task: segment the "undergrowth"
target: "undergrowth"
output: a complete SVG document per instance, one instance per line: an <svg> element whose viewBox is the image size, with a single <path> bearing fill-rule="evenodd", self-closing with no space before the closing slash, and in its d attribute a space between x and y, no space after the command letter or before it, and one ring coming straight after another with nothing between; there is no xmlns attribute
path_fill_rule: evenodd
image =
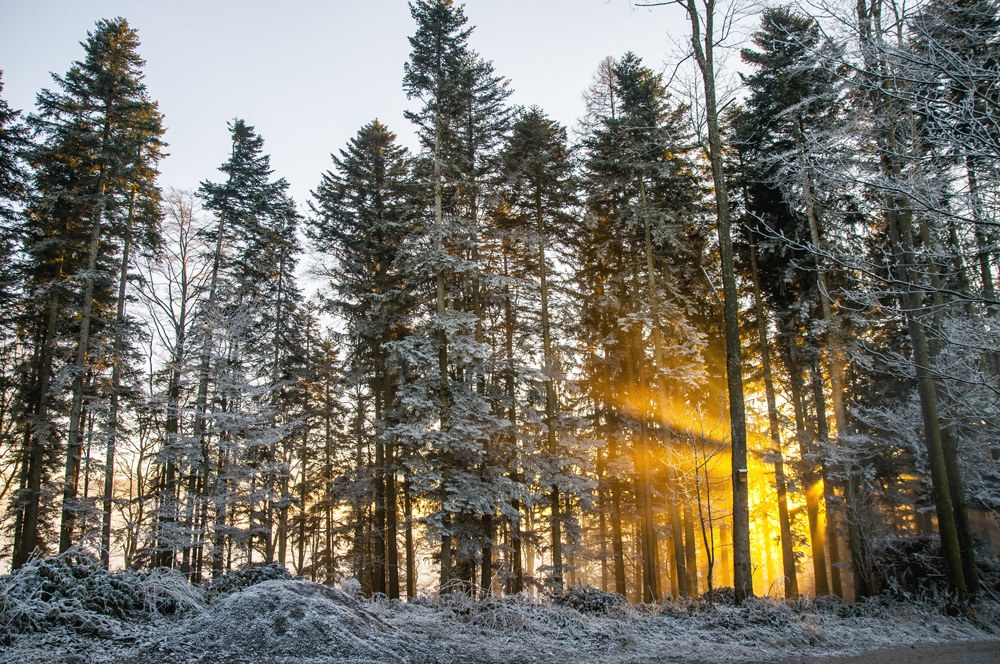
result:
<svg viewBox="0 0 1000 664"><path fill-rule="evenodd" d="M204 587L190 583L181 572L166 567L145 571L106 571L96 556L79 549L72 549L59 556L32 560L10 574L0 577L0 645L8 645L15 635L63 630L85 636L126 638L130 631L129 624L148 622L164 616L181 616L204 611L207 604L266 580L292 580L292 576L281 564L256 565L226 573Z"/></svg>
<svg viewBox="0 0 1000 664"><path fill-rule="evenodd" d="M751 644L775 650L815 647L850 649L861 639L885 645L896 639L915 641L1000 632L1000 604L987 597L955 616L954 603L946 594L889 595L852 604L833 597L786 600L753 597L736 607L731 589L718 589L711 595L682 601L632 605L623 596L576 584L559 593L476 598L465 592L424 595L407 603L376 596L348 606L347 610L366 612L397 628L400 638L446 642L458 654L480 643L497 652L482 661L504 661L513 643L522 655L557 644L568 653L578 646L594 656L617 655L617 649L661 655L680 647L703 648L700 644L724 644L734 652ZM210 625L225 614L224 598L266 581L296 583L281 565L257 565L231 572L203 586L191 584L177 570L161 569L143 572L105 571L98 560L79 550L52 559L34 560L0 580L0 646L10 645L15 636L33 634L35 640L62 635L96 645L95 637L123 642L161 635L161 626L184 623L158 621L165 617L186 617L201 612ZM256 597L263 607L287 587L278 585ZM344 589L357 598L358 584L343 583Z"/></svg>
<svg viewBox="0 0 1000 664"><path fill-rule="evenodd" d="M126 621L147 620L155 616L168 615L200 610L203 600L201 591L188 583L184 576L174 570L162 569L139 572L123 571L109 572L90 554L77 550L71 550L57 557L29 560L25 565L0 579L0 642L7 644L15 634L49 631L55 628L65 628L84 635L120 637L127 633L121 622Z"/></svg>

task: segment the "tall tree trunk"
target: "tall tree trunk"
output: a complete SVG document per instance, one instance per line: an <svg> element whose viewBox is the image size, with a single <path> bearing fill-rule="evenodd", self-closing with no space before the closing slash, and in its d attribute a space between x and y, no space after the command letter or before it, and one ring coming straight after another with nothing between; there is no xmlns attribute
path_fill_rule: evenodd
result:
<svg viewBox="0 0 1000 664"><path fill-rule="evenodd" d="M374 554L372 559L373 593L386 595L386 554L387 550L386 531L386 470L385 447L382 441L381 431L382 427L382 394L379 383L381 377L376 375L373 387L375 406L375 420L378 424L375 447L375 466L374 470L375 490L375 506L373 530L373 536L375 540Z"/></svg>
<svg viewBox="0 0 1000 664"><path fill-rule="evenodd" d="M50 294L46 309L43 339L34 372L35 398L31 400L37 404L27 427L23 462L26 466L26 495L23 499L24 503L20 513L23 514L19 540L13 554L12 566L15 570L26 563L38 546L38 539L42 478L45 455L51 434L51 427L47 420L56 326L60 310L58 294Z"/></svg>
<svg viewBox="0 0 1000 664"><path fill-rule="evenodd" d="M387 584L387 594L389 599L399 599L400 595L397 526L396 463L394 459L393 449L392 445L386 445L386 464L387 470L385 474L386 494L386 559L388 575Z"/></svg>
<svg viewBox="0 0 1000 664"><path fill-rule="evenodd" d="M603 461L602 455L598 451L597 475L599 484L597 488L598 496L598 526L599 534L601 581L601 592L608 592L609 571L607 546L608 540L606 487L604 485L604 480L606 465Z"/></svg>
<svg viewBox="0 0 1000 664"><path fill-rule="evenodd" d="M308 447L309 425L307 420L302 435L302 445L300 451L301 477L299 499L299 522L298 553L299 569L297 573L301 575L305 562L305 550L307 510ZM320 565L317 547L313 547L312 578L315 582L316 574L316 568ZM307 348L306 357L311 356Z"/></svg>
<svg viewBox="0 0 1000 664"><path fill-rule="evenodd" d="M80 328L72 389L72 402L68 433L59 547L59 552L63 553L72 546L77 507L76 503L78 487L82 441L81 421L83 406L84 381L88 351L98 253L101 234L104 195L106 186L104 165L102 165L97 189L100 199L95 209L88 255L88 263L82 305ZM105 142L109 128L105 127Z"/></svg>
<svg viewBox="0 0 1000 664"><path fill-rule="evenodd" d="M749 501L746 420L743 386L741 345L739 329L739 306L731 236L731 213L724 170L722 140L719 129L714 70L714 47L717 37L714 31L715 0L705 0L704 37L701 33L701 19L695 0L687 0L687 8L692 27L692 43L696 62L701 72L704 88L706 119L709 137L709 156L713 176L723 284L726 347L727 351L726 368L730 411L733 508L733 553L735 602L740 605L746 597L753 596L749 516Z"/></svg>
<svg viewBox="0 0 1000 664"><path fill-rule="evenodd" d="M978 595L979 584L972 531L966 501L966 492L959 464L957 445L954 436L954 424L945 416L940 423L942 447L952 503L965 581L970 596ZM944 287L941 277L941 266L931 258L926 258L927 270L933 291L932 326L935 331L941 331L947 304L945 300ZM925 215L919 215L918 220L921 241L932 253L943 254L943 249L936 241ZM940 380L935 383L946 409L952 400L946 383ZM928 343L930 358L936 357L940 350L940 342L932 337Z"/></svg>
<svg viewBox="0 0 1000 664"><path fill-rule="evenodd" d="M504 370L505 392L507 400L507 417L511 426L508 443L514 451L517 446L517 423L516 374L513 344L516 322L513 300L509 281L505 281L503 288L504 302L505 366ZM508 587L509 594L516 594L524 591L523 546L520 521L522 510L521 500L514 498L511 502L512 514L508 521L508 529L511 541L511 580ZM512 453L509 475L512 484L518 484L520 479L517 461L518 454ZM508 240L504 239L502 245L503 275L509 279L508 253L510 249Z"/></svg>
<svg viewBox="0 0 1000 664"><path fill-rule="evenodd" d="M669 456L667 470L670 493L668 497L669 514L673 544L673 557L678 586L678 592L681 597L686 597L690 596L684 550L684 542L683 525L680 508L682 492L677 474L676 450L671 442L668 450Z"/></svg>
<svg viewBox="0 0 1000 664"><path fill-rule="evenodd" d="M837 526L837 511L834 481L830 477L825 460L821 460L821 472L824 488L823 492L826 517L826 537L829 549L831 589L834 595L843 598L844 596L839 564L840 560L839 532ZM816 412L816 440L825 442L829 440L825 399L822 382L822 372L820 368L818 359L814 358L810 368L811 372L814 404Z"/></svg>
<svg viewBox="0 0 1000 664"><path fill-rule="evenodd" d="M222 575L223 569L223 556L224 550L227 555L226 570L231 568L228 560L231 556L232 538L226 535L226 525L228 516L227 503L219 498L227 493L226 489L229 484L227 463L228 451L221 448L212 492L215 499L215 520L212 539L212 574L214 579ZM220 448L228 441L228 433L222 433L220 437Z"/></svg>
<svg viewBox="0 0 1000 664"><path fill-rule="evenodd" d="M692 506L689 499L686 499L684 505L684 529L686 549L686 571L688 583L688 591L690 596L698 597L699 593L699 586L697 556L693 517L692 512Z"/></svg>
<svg viewBox="0 0 1000 664"><path fill-rule="evenodd" d="M657 391L657 411L653 417L656 422L663 424L667 406L666 392L667 388L663 372L665 368L662 355L659 307L659 295L657 287L649 218L644 181L640 176L639 181L642 206L647 274L652 319L651 324L651 336L653 344ZM655 529L653 516L651 466L648 437L643 434L642 441L642 489L644 553L644 576L646 580L643 591L644 601L650 604L660 598L660 593L656 563L656 548ZM666 432L666 425L661 429ZM645 369L641 366L640 373Z"/></svg>
<svg viewBox="0 0 1000 664"><path fill-rule="evenodd" d="M192 435L198 440L204 455L208 447L206 426L208 414L208 392L211 369L214 318L217 312L217 297L223 245L226 221L224 212L219 214L206 309L208 313L208 320L205 326L203 344L200 361L198 390L196 396L196 409ZM168 397L167 440L167 487L165 493L172 493L172 479L176 465L173 452L179 441L179 392L182 363L183 343L180 343L175 353L172 380ZM225 524L225 509L222 505L223 497L219 492L221 480L217 479L212 483L216 509L223 513L220 526ZM221 573L220 561L213 561L213 574ZM160 564L165 564L173 555L164 551ZM213 545L213 556L220 550ZM221 544L221 537L217 535L215 539ZM208 478L206 473L206 485L208 485ZM219 475L223 471L220 466Z"/></svg>
<svg viewBox="0 0 1000 664"><path fill-rule="evenodd" d="M827 568L825 545L825 532L820 523L819 515L820 475L811 469L804 473L806 509L809 528L814 577L814 591L817 597L830 594L830 586ZM804 400L804 387L798 347L790 318L787 320L783 333L786 340L786 365L788 369L790 386L800 457L804 460L814 452L806 422Z"/></svg>
<svg viewBox="0 0 1000 664"><path fill-rule="evenodd" d="M440 586L442 592L449 592L452 562L451 557L452 540L451 529L451 516L448 505L448 488L452 467L452 455L447 449L444 453L444 467L440 492L442 515ZM436 112L434 147L434 175L435 229L435 249L440 254L444 252L443 232L441 146L442 112L439 106ZM445 430L448 425L449 402L447 337L442 327L439 338L440 415L441 429ZM437 296L437 313L439 318L444 318L446 311L446 298L444 272L440 270L436 276ZM437 84L439 101L441 94L441 82L439 77Z"/></svg>
<svg viewBox="0 0 1000 664"><path fill-rule="evenodd" d="M406 583L408 600L415 599L417 595L416 586L416 574L412 522L413 518L410 487L408 478L405 479L403 488L404 494L405 528Z"/></svg>
<svg viewBox="0 0 1000 664"><path fill-rule="evenodd" d="M968 599L969 590L965 577L946 461L937 409L937 392L930 370L930 359L923 321L917 319L923 307L916 266L913 257L913 241L909 210L900 201L890 197L886 214L895 254L896 268L900 281L915 286L906 297L908 309L906 315L908 329L911 339L924 427L924 436L931 473L942 552L950 584L956 591L960 600Z"/></svg>
<svg viewBox="0 0 1000 664"><path fill-rule="evenodd" d="M324 471L325 531L325 567L324 584L331 585L334 581L333 538L334 529L333 520L333 497L332 493L333 471L332 463L333 447L333 411L332 378L327 376L324 387Z"/></svg>
<svg viewBox="0 0 1000 664"><path fill-rule="evenodd" d="M279 481L279 488L281 492L282 502L278 507L278 522L276 562L284 567L287 563L288 525L288 513L289 507L284 499L288 494L288 478L287 474L283 473Z"/></svg>
<svg viewBox="0 0 1000 664"><path fill-rule="evenodd" d="M556 431L556 414L557 406L554 379L555 369L551 346L551 339L548 306L547 271L545 255L544 225L540 190L535 192L537 231L539 235L538 246L538 257L541 303L541 318L543 338L543 373L545 377L546 403L547 452L554 457L558 454ZM558 484L554 480L550 491L551 521L552 562L553 571L552 586L561 592L563 586L563 572L560 505Z"/></svg>
<svg viewBox="0 0 1000 664"><path fill-rule="evenodd" d="M624 597L626 596L626 578L624 560L624 549L621 510L621 496L620 481L615 477L611 482L612 504L612 529L613 539L612 544L613 550L615 581L615 592Z"/></svg>
<svg viewBox="0 0 1000 664"><path fill-rule="evenodd" d="M272 428L277 429L276 414L281 406L277 399L281 393L276 389L280 375L280 343L283 324L285 252L283 248L279 254L279 260L277 274L277 291L275 299L275 325L272 340L272 361L271 374L272 406L274 410L270 418ZM271 563L274 558L275 541L274 524L276 484L278 479L276 470L279 466L276 462L278 452L277 448L279 440L274 437L268 447L267 498L265 531L266 541L266 562ZM286 459L283 451L282 457L279 499L281 505L278 518L281 524L277 536L282 553L278 556L282 565L285 561L284 555L287 542L287 514L286 497L288 476L284 469ZM284 217L280 222L279 232L284 233Z"/></svg>
<svg viewBox="0 0 1000 664"><path fill-rule="evenodd" d="M827 284L825 272L822 267L818 212L813 197L813 186L810 172L806 165L802 118L797 125L796 140L799 151L799 158L812 244L816 253L817 285L822 320L825 324L824 343L826 350L826 362L838 439L847 433L847 418L843 398L843 371L842 350ZM869 562L858 519L855 491L857 476L851 460L847 469L847 480L844 484L845 490L845 512L848 524L848 541L851 554L856 598L871 596L872 591L868 578ZM836 545L831 539L831 547Z"/></svg>
<svg viewBox="0 0 1000 664"><path fill-rule="evenodd" d="M770 350L767 331L767 323L759 285L759 279L756 260L755 235L750 232L750 263L761 356L761 360L768 411L769 432L774 447L772 452L775 456L774 466L778 506L785 593L786 598L793 598L799 594L787 500L787 484L785 475L778 416L775 393L770 364Z"/></svg>
<svg viewBox="0 0 1000 664"><path fill-rule="evenodd" d="M109 417L102 510L101 553L101 560L105 569L109 569L112 509L112 504L114 489L114 469L119 423L119 397L121 377L121 371L126 304L125 298L132 236L131 227L133 223L135 191L133 190L130 197L128 218L122 253L122 259L120 269L113 346L113 362L109 410Z"/></svg>

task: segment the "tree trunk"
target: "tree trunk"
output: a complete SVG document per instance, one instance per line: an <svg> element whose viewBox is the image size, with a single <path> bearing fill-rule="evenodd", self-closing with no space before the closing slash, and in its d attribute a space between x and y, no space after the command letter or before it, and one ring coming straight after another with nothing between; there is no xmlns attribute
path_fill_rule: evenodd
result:
<svg viewBox="0 0 1000 664"><path fill-rule="evenodd" d="M299 567L297 573L301 575L305 562L305 546L306 534L307 506L308 448L309 425L307 418L302 434L302 445L300 451L301 474L299 498L299 512L298 563ZM319 559L316 546L313 550L312 578L315 583L316 569L319 564ZM307 348L306 357L311 356Z"/></svg>
<svg viewBox="0 0 1000 664"><path fill-rule="evenodd" d="M615 580L615 592L624 597L626 596L626 578L624 562L624 551L622 527L620 485L618 478L611 480L612 494L612 526L613 540L612 545L613 549Z"/></svg>
<svg viewBox="0 0 1000 664"><path fill-rule="evenodd" d="M541 306L541 318L543 337L543 355L546 395L547 452L554 458L558 453L556 433L556 414L557 406L554 379L555 367L551 347L551 340L548 307L547 273L545 256L544 227L540 192L536 190L536 212L537 230L539 235L538 254ZM550 494L551 516L552 564L553 569L552 586L560 592L563 587L563 572L561 530L561 522L558 485L553 481Z"/></svg>
<svg viewBox="0 0 1000 664"><path fill-rule="evenodd" d="M799 594L787 500L787 484L784 472L784 466L775 393L770 364L770 352L765 314L760 290L756 259L755 236L750 232L750 262L763 374L768 411L769 433L774 446L773 453L775 457L774 466L778 506L785 593L786 598L794 598Z"/></svg>
<svg viewBox="0 0 1000 664"><path fill-rule="evenodd" d="M667 468L668 480L670 491L668 498L673 546L673 557L678 586L678 591L681 598L690 596L684 550L684 537L680 506L682 492L677 475L677 465L673 445L669 445L669 451L670 457Z"/></svg>
<svg viewBox="0 0 1000 664"><path fill-rule="evenodd" d="M451 577L451 549L452 545L451 526L451 515L449 511L447 484L451 476L452 456L447 449L444 453L444 467L440 492L442 514L440 587L442 592L449 592ZM442 120L440 106L435 121L434 158L435 244L438 253L444 253L443 238L442 183L441 154L441 126ZM448 383L448 356L446 336L442 328L439 339L440 422L442 431L448 426L449 396ZM437 297L437 313L439 318L443 318L446 312L446 297L444 275L443 269L436 274ZM440 100L440 79L437 85Z"/></svg>
<svg viewBox="0 0 1000 664"><path fill-rule="evenodd" d="M375 546L372 559L373 593L387 595L386 576L387 549L386 526L386 470L385 447L382 441L381 431L382 427L382 392L378 383L381 377L376 376L374 381L375 419L377 423L374 476L375 484L375 506L373 532Z"/></svg>
<svg viewBox="0 0 1000 664"><path fill-rule="evenodd" d="M818 473L811 469L804 474L806 507L809 528L814 577L814 591L817 597L830 594L830 586L827 568L825 545L825 532L819 521L819 495L821 490ZM784 333L786 340L786 363L788 370L800 457L804 460L814 453L807 428L804 403L804 387L798 349L790 320L785 326Z"/></svg>
<svg viewBox="0 0 1000 664"><path fill-rule="evenodd" d="M126 304L125 300L131 239L131 226L133 217L135 191L130 200L128 222L124 242L120 271L113 348L113 362L109 411L108 437L105 464L105 478L103 494L101 543L101 560L105 569L109 569L110 559L110 547L115 455L118 433L119 409L119 393L120 389L123 337Z"/></svg>
<svg viewBox="0 0 1000 664"><path fill-rule="evenodd" d="M691 511L692 507L689 500L685 500L684 507L684 530L686 550L686 572L688 584L688 591L690 596L695 597L699 597L699 586L697 556L693 517Z"/></svg>
<svg viewBox="0 0 1000 664"><path fill-rule="evenodd" d="M83 406L84 378L86 371L86 361L89 349L89 340L98 252L101 235L103 200L96 205L88 254L88 266L86 274L79 335L72 390L73 395L69 425L60 533L59 552L62 553L72 546L77 507L76 503L78 487L82 443L81 422ZM102 198L105 194L105 171L102 165L98 186L98 196ZM107 127L104 134L107 141Z"/></svg>
<svg viewBox="0 0 1000 664"><path fill-rule="evenodd" d="M644 180L640 176L639 181L642 206L647 274L652 319L651 328L656 376L658 412L654 416L654 420L663 425L667 406L666 392L667 388L663 372L664 368L662 354L659 309L659 294L657 288L650 227ZM642 517L644 572L645 583L643 590L644 602L651 603L660 598L660 593L656 563L656 545L652 498L651 461L648 438L643 434L642 443L641 485L643 494L641 503L643 507ZM644 373L644 365L640 369L640 374ZM644 416L643 429L646 426ZM661 428L666 432L666 425Z"/></svg>
<svg viewBox="0 0 1000 664"><path fill-rule="evenodd" d="M921 291L915 289L908 293L906 319L911 339L924 427L924 436L931 473L942 551L949 582L963 602L968 598L969 589L966 583L945 456L937 410L937 394L930 368L930 358L923 323L916 318L923 307ZM896 199L889 197L886 215L893 244L897 271L900 281L918 286L917 271L913 257L912 229L909 211Z"/></svg>
<svg viewBox="0 0 1000 664"><path fill-rule="evenodd" d="M36 389L37 405L27 428L23 463L27 464L26 477L27 495L24 500L22 524L18 544L13 553L12 568L17 569L27 562L38 546L38 533L43 467L50 434L50 427L47 421L50 385L56 326L59 314L59 295L50 293L45 320L43 341L34 373Z"/></svg>
<svg viewBox="0 0 1000 664"><path fill-rule="evenodd" d="M198 389L196 397L196 409L192 434L199 442L203 451L207 450L206 424L208 413L208 391L211 367L214 319L225 228L225 212L219 214L208 297L206 308L208 315L200 360ZM168 410L166 447L169 451L167 457L167 475L172 477L175 465L172 450L178 443L179 429L179 393L182 357L175 353L175 364L172 375L171 391L168 395ZM223 513L221 522L217 526L225 525L225 511L219 491L221 481L217 478L213 483L216 510ZM221 570L221 559L213 562L213 575L217 575ZM169 554L162 553L161 565ZM220 550L213 545L213 557ZM216 534L215 538L221 545L221 536ZM184 346L180 345L177 352L182 352ZM167 493L171 492L168 479ZM220 465L219 476L221 477L222 469ZM206 473L206 486L209 478Z"/></svg>
<svg viewBox="0 0 1000 664"><path fill-rule="evenodd" d="M503 285L504 301L504 325L506 366L504 370L505 392L508 403L507 416L511 426L508 442L513 451L517 446L517 414L515 361L513 344L516 322L512 296L509 281ZM522 506L520 500L515 498L511 502L513 514L508 520L508 530L511 541L511 580L508 587L509 594L516 594L524 591L523 546L520 523ZM508 240L504 239L502 245L503 273L505 277L509 278L508 254L510 249ZM520 481L517 463L517 454L512 454L511 467L509 471L510 481L515 485Z"/></svg>
<svg viewBox="0 0 1000 664"><path fill-rule="evenodd" d="M406 589L407 587L407 599L410 600L417 598L416 581L416 574L412 522L413 518L409 480L405 478L403 487L404 495L405 525Z"/></svg>
<svg viewBox="0 0 1000 664"><path fill-rule="evenodd" d="M726 347L727 351L726 368L730 410L733 507L733 553L735 602L740 605L746 597L753 596L749 516L749 497L747 477L747 450L746 419L743 386L741 345L739 329L739 306L731 236L731 213L724 171L722 140L718 125L713 51L717 36L714 31L714 18L715 0L705 0L704 46L702 42L700 17L695 0L687 0L687 8L692 27L692 42L695 58L701 73L704 86L705 108L709 139L709 152L714 184L723 285Z"/></svg>
<svg viewBox="0 0 1000 664"><path fill-rule="evenodd" d="M843 599L844 595L839 565L840 561L839 533L837 526L837 509L834 483L828 474L825 460L821 460L821 470L826 518L826 537L829 548L830 570L831 585L833 594ZM814 404L816 412L816 440L825 442L829 440L825 399L822 383L822 374L818 360L814 358L811 369Z"/></svg>
<svg viewBox="0 0 1000 664"><path fill-rule="evenodd" d="M397 514L396 475L394 455L392 446L386 446L387 470L385 474L386 488L386 541L388 581L387 594L390 599L399 599L400 595L397 531Z"/></svg>
<svg viewBox="0 0 1000 664"><path fill-rule="evenodd" d="M822 320L825 324L824 343L827 353L827 369L838 439L847 432L847 418L843 398L843 363L841 357L842 350L837 329L837 322L832 311L832 303L827 286L825 271L821 268L818 212L813 199L813 188L810 172L806 166L804 152L804 142L801 117L796 136L812 244L816 253L817 287ZM852 463L847 469L847 480L845 484L845 512L848 524L848 541L851 554L856 598L871 596L872 591L868 578L869 562L858 519L855 491L857 476Z"/></svg>

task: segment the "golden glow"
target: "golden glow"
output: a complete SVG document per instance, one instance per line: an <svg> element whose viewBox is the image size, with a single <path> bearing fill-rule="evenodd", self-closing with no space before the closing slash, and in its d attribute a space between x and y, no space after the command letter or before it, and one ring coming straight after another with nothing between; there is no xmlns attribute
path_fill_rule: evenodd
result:
<svg viewBox="0 0 1000 664"><path fill-rule="evenodd" d="M611 395L609 400L622 412L637 420L660 424L670 431L668 444L649 441L651 472L655 478L670 464L674 465L679 479L681 499L690 501L695 517L700 593L707 590L708 559L704 550L705 538L712 545L714 557L713 587L732 586L732 566L731 535L724 537L723 527L731 533L732 504L731 495L732 474L728 404L722 405L714 415L691 408L687 401L631 384L628 393ZM748 428L748 486L754 591L758 595L784 596L784 577L773 444L770 437L761 433L767 424L750 422ZM805 493L797 486L786 493L799 593L814 594L814 579ZM823 485L821 481L807 489L819 501L819 528L825 528L825 511L822 499ZM785 464L798 461L798 450L784 449ZM668 515L660 513L653 516L667 533ZM698 514L711 518L711 526L702 531ZM663 544L660 549L668 556L672 547ZM669 583L664 580L664 592L669 592ZM636 469L641 467L636 457Z"/></svg>

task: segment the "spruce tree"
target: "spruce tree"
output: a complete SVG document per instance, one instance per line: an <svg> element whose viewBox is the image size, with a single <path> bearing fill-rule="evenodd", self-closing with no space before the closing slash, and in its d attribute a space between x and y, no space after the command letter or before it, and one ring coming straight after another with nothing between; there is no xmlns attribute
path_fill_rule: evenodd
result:
<svg viewBox="0 0 1000 664"><path fill-rule="evenodd" d="M0 344L5 365L0 380L0 399L4 403L16 404L19 390L22 397L24 388L13 373L18 349L26 349L29 345L18 332L19 323L26 322L22 307L23 275L21 262L24 224L22 209L26 201L29 175L22 155L29 144L27 130L20 117L20 112L10 108L6 101L0 98L0 255L8 257L0 267ZM24 512L23 508L27 490L27 463L23 460L32 448L26 440L21 449L20 477L11 502L11 510L15 515L14 534L15 551L21 540ZM18 444L15 438L18 432L13 420L16 416L12 409L5 407L0 422L0 446L5 450L14 450ZM3 89L2 72L0 72L0 94ZM28 358L23 358L22 362L29 362Z"/></svg>
<svg viewBox="0 0 1000 664"><path fill-rule="evenodd" d="M545 392L544 418L546 434L545 452L547 456L543 482L549 489L551 541L553 555L552 586L561 591L564 581L560 504L560 482L567 455L557 440L558 401L555 384L558 377L562 374L553 351L553 333L549 308L549 283L552 278L551 258L546 258L546 249L551 243L565 240L571 220L570 209L577 203L573 161L567 141L565 128L546 117L536 106L518 119L503 154L503 174L508 188L507 203L510 208L507 230L524 242L524 255L534 255L536 261L530 272L537 279L540 304L542 374L544 378Z"/></svg>
<svg viewBox="0 0 1000 664"><path fill-rule="evenodd" d="M397 381L389 356L392 344L406 335L412 296L407 290L402 267L402 243L413 224L414 209L409 180L410 161L406 149L397 146L394 134L377 120L362 127L339 157L333 156L335 170L327 172L314 194L314 215L308 231L317 249L335 258L330 273L336 294L331 304L347 325L350 361L361 373L360 380L368 386L374 397L376 428L376 543L384 552L375 559L374 591L398 599L399 591L395 529L397 464L392 461L394 448L385 430L392 424Z"/></svg>
<svg viewBox="0 0 1000 664"><path fill-rule="evenodd" d="M578 236L581 270L578 276L597 297L584 305L586 324L607 345L603 358L595 358L595 390L613 415L614 427L629 426L634 432L638 509L642 512L643 592L649 601L659 595L655 566L656 551L646 418L652 412L662 434L669 435L670 423L664 418L668 393L699 382L701 341L691 324L705 325L689 318L691 296L702 287L697 269L704 240L696 223L700 208L700 188L685 147L687 140L681 120L686 108L669 106L662 81L630 52L611 66L605 102L589 121L592 129L585 139L589 222ZM677 482L669 479L671 529L681 594L687 594L681 517L676 500ZM647 340L642 327L647 318L653 354L652 367L646 358ZM616 401L638 409L631 416ZM667 466L668 479L676 474L672 464ZM641 382L657 386L651 390Z"/></svg>
<svg viewBox="0 0 1000 664"><path fill-rule="evenodd" d="M6 312L17 296L20 277L15 271L18 261L12 260L20 252L22 220L21 211L27 197L28 172L22 155L30 145L26 127L21 119L21 112L10 108L6 101L0 97L0 255L9 257L0 268L0 308ZM0 94L3 90L2 71L0 71ZM5 316L0 321L0 325L6 327Z"/></svg>
<svg viewBox="0 0 1000 664"><path fill-rule="evenodd" d="M24 456L30 466L23 534L14 560L21 565L36 544L40 473L33 460L41 458L50 444L48 385L53 368L53 349L60 312L80 308L74 361L71 366L72 382L59 547L62 552L72 544L75 536L85 385L93 323L114 296L108 291L121 267L114 260L131 221L149 232L141 237L153 241L158 220L158 191L153 183L162 145L162 117L145 92L137 32L122 18L99 22L84 44L86 59L75 63L65 77L54 76L58 91L43 90L38 97L38 112L29 120L43 138L29 157L36 170L35 187L39 194L31 206L26 246L33 301L46 322L39 318L39 349L27 406L33 413L31 453ZM132 190L142 192L141 206L133 206L132 220L128 213Z"/></svg>
<svg viewBox="0 0 1000 664"><path fill-rule="evenodd" d="M483 447L504 426L482 394L477 377L483 375L488 349L481 342L481 324L474 304L470 312L454 305L463 299L463 288L471 274L474 293L478 293L476 267L463 252L450 250L450 245L461 251L468 238L462 219L472 208L463 209L463 201L478 201L477 158L493 118L480 110L502 102L505 94L496 91L497 80L488 67L477 74L469 68L477 65L467 46L469 32L463 10L448 0L428 0L409 5L418 29L411 39L411 59L405 66L404 86L409 97L421 99L423 107L407 116L417 124L429 177L426 201L433 201L433 224L421 224L408 243L408 269L415 289L421 291L429 278L434 280L436 311L416 326L416 334L395 348L396 358L411 376L404 383L414 394L400 397L405 402L437 400L437 412L411 410L404 415L416 422L405 430L413 447L429 447L435 468L430 475L439 478L437 490L441 508L431 518L441 535L441 586L447 590L452 580L452 547L457 545L467 583L476 542L484 539L476 523L496 509L496 487L491 478L495 473L483 468ZM428 352L438 357L436 368L427 364ZM462 136L463 128L473 133Z"/></svg>
<svg viewBox="0 0 1000 664"><path fill-rule="evenodd" d="M251 551L256 538L265 558L273 558L274 486L284 466L274 458L283 433L273 417L273 400L285 361L296 356L294 338L288 331L295 324L288 307L298 301L298 293L290 276L294 268L296 212L286 193L288 186L284 179L273 180L268 155L263 153L263 139L241 119L231 122L232 148L230 158L219 168L227 177L223 183L202 182L199 192L206 210L216 213L216 226L205 234L211 248L209 259L211 264L206 294L199 313L201 328L196 338L200 346L200 364L192 434L195 444L189 449L179 428L179 414L168 417L161 459L164 466L160 523L166 537L179 517L180 464L190 463L189 490L201 485L216 506L213 546L213 574L221 572L221 555L225 540L223 529L230 506L225 495L225 468L210 478L209 438L212 421L216 421L217 444L231 446L223 456L232 465L227 472L244 473L252 483L249 532ZM224 415L209 408L209 389L214 376L226 384L216 386ZM173 564L176 544L160 545L161 564ZM242 416L247 418L246 432L234 423ZM256 349L260 354L251 361L248 355ZM219 421L227 421L235 436Z"/></svg>

